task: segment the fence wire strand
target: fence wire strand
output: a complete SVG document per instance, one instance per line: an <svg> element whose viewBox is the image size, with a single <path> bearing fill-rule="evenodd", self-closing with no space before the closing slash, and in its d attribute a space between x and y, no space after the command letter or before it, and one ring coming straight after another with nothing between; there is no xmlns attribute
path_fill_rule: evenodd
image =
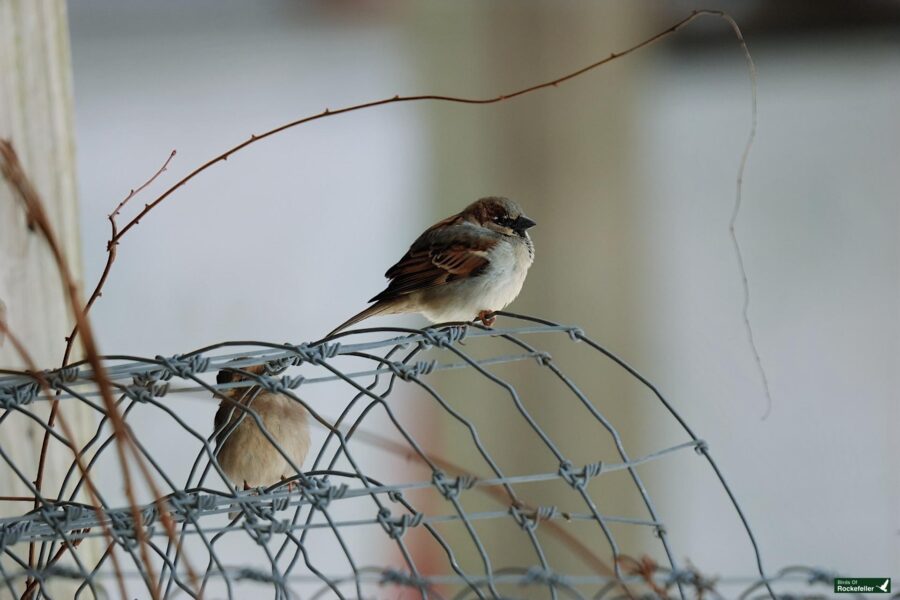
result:
<svg viewBox="0 0 900 600"><path fill-rule="evenodd" d="M111 502L122 482L102 481L96 470L116 441L90 365L84 362L39 373L4 371L0 378L0 428L15 413L31 420L74 454L55 492L39 491L9 453L0 447L0 459L31 495L3 500L21 506L23 499L37 501L38 508L0 521L0 578L12 597L23 596L22 584L31 579L34 598L53 598L53 580L76 580L75 598L108 597L112 577L160 598L240 597L244 585L268 586L275 598L377 598L380 586L393 585L425 598L509 598L537 589L548 598L722 597L719 587L744 583L740 598L776 597L771 583L806 577L808 585L827 583L824 572L798 567L767 576L751 525L708 448L656 387L623 360L585 335L581 329L512 313L500 313L516 326L490 329L474 324L454 324L421 330L389 327L359 329L313 343L225 342L171 357L103 356L106 374L135 449L165 493L134 507ZM741 544L753 551L755 578L709 579L675 559L680 554L638 468L694 451L710 468L746 534ZM629 454L622 436L599 402L582 390L540 343L549 336L566 339L645 386L683 433L683 441L640 455ZM433 378L441 371L459 372L501 391L533 437L515 442L541 446L556 467L512 474L505 469L488 442L494 436L440 391ZM532 364L548 373L587 413L616 452L589 463L575 463L523 402L522 384L500 375L496 367L514 363ZM249 418L290 465L294 476L264 488L242 489L230 482L217 459L216 448ZM265 428L252 403L261 392L281 394L302 405L325 435L303 465L297 464ZM470 447L488 473L477 476L431 453L393 400L400 388L463 432L453 443ZM41 387L45 384L62 404L79 403L97 414L96 429L80 446L36 416L35 407L48 400ZM153 444L134 431L136 414L151 414L157 426L188 435L194 448L184 480L155 455ZM561 572L558 545L546 546L550 536L567 543L576 538L556 535L572 525L607 547L603 555L611 558L610 569L585 572ZM389 437L392 445L430 472L430 477L387 483L360 450ZM484 522L515 524L532 557L531 563L510 567L485 538ZM601 509L604 487L591 483L615 473L626 474L642 509L637 514L615 514ZM200 429L182 415L178 402L195 397L227 400L231 413L216 431ZM641 528L654 534L665 561L660 564L628 557L615 531L620 527ZM554 483L568 487L581 502L580 508L528 504L526 486ZM370 541L377 530L396 548L380 565L367 564L354 550L361 535ZM332 421L321 401L311 401L309 392L336 381L351 395ZM237 537L261 551L259 564L233 565L223 558L221 546ZM322 564L315 534L330 535L344 572ZM436 545L443 571L406 537L415 529ZM243 373L243 380L211 384L207 375L225 368ZM91 562L78 549L84 539L102 540L100 556ZM495 509L472 508L463 499L488 493ZM381 437L366 428L368 419L385 419L392 431ZM95 487L96 507L82 500L88 477ZM445 501L439 504L410 499L426 490ZM39 546L35 568L23 552L31 543ZM488 355L479 351L481 341L498 341ZM449 526L461 527L467 541L448 533ZM119 556L127 568L113 569L109 561ZM194 559L196 579L186 567L189 553ZM173 536L162 525L164 516L176 527ZM156 571L149 573L142 542ZM262 375L248 369L263 364ZM350 358L353 368L341 367Z"/></svg>

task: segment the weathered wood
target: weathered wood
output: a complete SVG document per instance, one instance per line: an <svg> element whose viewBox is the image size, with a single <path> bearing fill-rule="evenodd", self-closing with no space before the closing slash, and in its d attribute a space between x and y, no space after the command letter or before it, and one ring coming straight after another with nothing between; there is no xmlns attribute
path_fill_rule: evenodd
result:
<svg viewBox="0 0 900 600"><path fill-rule="evenodd" d="M65 0L0 0L0 136L12 141L29 176L40 193L76 279L81 278L74 151L72 77ZM35 362L42 368L59 366L65 346L65 339L73 322L65 300L59 276L44 239L28 229L23 209L5 182L0 182L0 297L9 329L24 343ZM16 467L31 479L35 477L43 434L41 426L17 413L7 418L0 427L0 445ZM72 453L57 442L51 442L43 488L46 497L55 498L62 472L71 464ZM0 495L30 495L27 488L6 462L0 461ZM81 439L94 417L80 407L68 404L62 411ZM8 340L0 344L0 368L21 368L25 365ZM29 502L0 502L0 517L21 514L33 508ZM28 409L46 421L50 403L42 402ZM49 588L64 598L72 584L63 581ZM15 586L21 590L25 580L18 580ZM78 553L87 553L90 549L83 546ZM4 561L4 567L20 570ZM0 597L9 597L5 588Z"/></svg>
<svg viewBox="0 0 900 600"><path fill-rule="evenodd" d="M637 57L631 57L628 69L615 62L570 84L499 105L468 111L436 104L427 107L434 140L433 196L444 203L434 216L451 213L477 197L492 194L507 195L520 201L539 225L532 231L537 256L520 297L508 308L512 311L575 322L590 332L598 333L625 355L636 336L633 326L639 311L632 268L617 250L639 227L630 203L629 143ZM466 13L467 19L449 18L446 11L422 9L421 50L429 59L424 88L486 96L523 87L629 46L642 37L634 8L623 4L593 3L571 11L549 4L512 5L484 2ZM512 407L510 396L501 388L446 373L434 376L442 385L453 386L455 397L474 399L454 405L490 436L492 455L507 473L529 473L557 469L547 448ZM526 362L496 370L515 385L532 416L574 463L582 464L617 455L610 436L598 435L599 425L591 419L573 416L589 414L551 374L535 374L534 363ZM628 440L640 425L633 404L625 400L638 391L617 370L601 362L576 363L570 341L563 337L540 341L591 398L622 398L601 408ZM530 564L537 559L530 543L509 544L511 539L526 541L500 520L478 524L483 543L492 556L502 556L505 564ZM596 528L568 528L606 567L577 558L570 549L554 551L552 565L563 572L577 572L587 566L599 574L609 574L613 561L608 545ZM433 424L433 438L447 441L442 453L467 466L483 463L456 423L443 418ZM643 508L627 483L604 491L604 510L628 515ZM571 490L559 486L540 495L524 489L522 498L533 504L571 505ZM446 533L451 544L464 548L468 535L462 528ZM638 529L616 531L617 538L626 548ZM512 346L498 342L490 348L496 354L512 351ZM474 553L463 563L467 568L480 569ZM495 510L496 504L486 500L478 509ZM441 44L434 44L435 31L441 31ZM479 475L491 472L484 466Z"/></svg>
<svg viewBox="0 0 900 600"><path fill-rule="evenodd" d="M0 0L0 137L11 139L29 176L40 193L78 278L80 274L73 129L71 71L64 0ZM27 229L23 210L4 183L0 188L0 299L5 304L7 321L11 329L25 341L35 361L45 367L60 362L64 346L64 338L72 322L61 290L59 276L43 241ZM0 364L7 366L24 365L8 343L0 347Z"/></svg>

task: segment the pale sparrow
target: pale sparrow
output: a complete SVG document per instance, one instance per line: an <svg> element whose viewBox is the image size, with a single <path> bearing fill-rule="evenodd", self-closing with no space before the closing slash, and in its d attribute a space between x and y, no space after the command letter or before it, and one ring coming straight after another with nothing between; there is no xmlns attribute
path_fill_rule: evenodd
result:
<svg viewBox="0 0 900 600"><path fill-rule="evenodd" d="M431 226L414 242L404 257L384 274L390 281L386 289L370 300L374 304L351 318L332 331L329 336L370 316L415 312L421 313L432 322L467 321L477 318L489 327L494 321L493 312L503 309L518 296L534 257L534 247L527 230L536 224L526 216L516 202L502 197L485 197L471 204L462 211Z"/></svg>
<svg viewBox="0 0 900 600"><path fill-rule="evenodd" d="M260 486L268 486L295 475L294 469L265 435L249 410L244 412L237 404L253 411L259 418L263 427L286 455L300 468L309 450L310 440L307 410L298 402L287 395L269 392L259 386L236 387L223 391L232 401L222 399L214 420L217 448L217 461L224 472L235 485L247 489ZM253 380L241 371L258 375L265 374L265 365L254 365L239 369L223 368L217 375L217 384Z"/></svg>

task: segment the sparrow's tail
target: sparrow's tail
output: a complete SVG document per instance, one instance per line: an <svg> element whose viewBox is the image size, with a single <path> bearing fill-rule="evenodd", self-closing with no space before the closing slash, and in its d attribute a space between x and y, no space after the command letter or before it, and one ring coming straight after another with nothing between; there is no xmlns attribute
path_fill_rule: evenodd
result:
<svg viewBox="0 0 900 600"><path fill-rule="evenodd" d="M395 303L391 301L379 301L349 319L330 332L325 338L328 338L344 329L370 317L387 312L390 315L395 307Z"/></svg>

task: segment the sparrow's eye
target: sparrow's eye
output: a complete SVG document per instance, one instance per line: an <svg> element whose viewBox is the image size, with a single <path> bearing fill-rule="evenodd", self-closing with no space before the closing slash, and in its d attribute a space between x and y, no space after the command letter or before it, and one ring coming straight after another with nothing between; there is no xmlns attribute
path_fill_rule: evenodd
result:
<svg viewBox="0 0 900 600"><path fill-rule="evenodd" d="M511 227L514 221L507 216L503 215L501 216L497 216L492 220L499 225L506 227Z"/></svg>

